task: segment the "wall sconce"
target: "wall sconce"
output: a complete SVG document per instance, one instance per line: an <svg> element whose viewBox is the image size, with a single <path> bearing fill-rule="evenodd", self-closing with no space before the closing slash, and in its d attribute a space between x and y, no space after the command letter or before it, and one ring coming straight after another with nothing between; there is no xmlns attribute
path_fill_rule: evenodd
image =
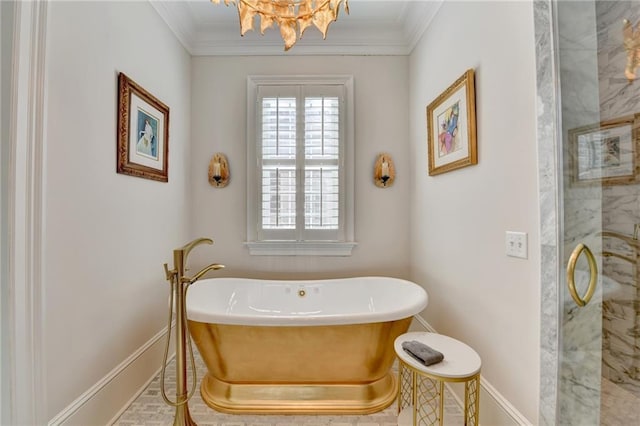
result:
<svg viewBox="0 0 640 426"><path fill-rule="evenodd" d="M395 168L391 156L387 153L380 153L377 158L374 167L374 182L376 186L382 188L386 188L392 186L395 179Z"/></svg>
<svg viewBox="0 0 640 426"><path fill-rule="evenodd" d="M632 24L629 20L625 19L623 29L624 46L627 54L627 61L625 69L625 75L631 84L636 78L636 70L640 65L640 25L636 25L635 32Z"/></svg>
<svg viewBox="0 0 640 426"><path fill-rule="evenodd" d="M229 181L230 175L228 163L225 155L221 153L216 153L212 158L209 164L209 168L208 179L210 184L215 187L220 188L226 187Z"/></svg>

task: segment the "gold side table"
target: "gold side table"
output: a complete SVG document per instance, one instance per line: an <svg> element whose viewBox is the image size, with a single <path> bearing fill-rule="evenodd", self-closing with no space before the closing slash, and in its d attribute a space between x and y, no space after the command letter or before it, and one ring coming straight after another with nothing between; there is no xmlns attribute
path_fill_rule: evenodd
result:
<svg viewBox="0 0 640 426"><path fill-rule="evenodd" d="M410 332L399 336L393 343L399 363L398 426L410 426L443 425L444 405L444 382L465 382L464 424L477 426L479 418L479 404L481 360L478 354L467 345L450 337L434 333L420 332ZM438 351L443 352L444 360L439 363L426 366L415 359L403 350L402 342L415 340L425 344Z"/></svg>

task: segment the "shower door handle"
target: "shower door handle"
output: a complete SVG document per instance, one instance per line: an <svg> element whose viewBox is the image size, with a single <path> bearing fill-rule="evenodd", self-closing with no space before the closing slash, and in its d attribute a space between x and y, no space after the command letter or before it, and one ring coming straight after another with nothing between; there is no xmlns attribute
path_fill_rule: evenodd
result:
<svg viewBox="0 0 640 426"><path fill-rule="evenodd" d="M567 267L567 283L570 294L574 301L579 307L583 307L587 305L591 299L596 289L598 270L596 260L592 252L586 245L581 243L576 246L571 255ZM588 288L584 296L580 296L577 291L575 281L575 269L578 259L583 252L584 252L588 262L590 275Z"/></svg>

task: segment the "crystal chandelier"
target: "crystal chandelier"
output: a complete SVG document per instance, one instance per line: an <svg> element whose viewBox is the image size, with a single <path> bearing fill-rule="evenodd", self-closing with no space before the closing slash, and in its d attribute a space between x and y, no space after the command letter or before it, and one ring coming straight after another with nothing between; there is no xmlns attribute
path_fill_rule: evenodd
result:
<svg viewBox="0 0 640 426"><path fill-rule="evenodd" d="M336 20L340 4L343 3L345 12L349 14L348 0L223 0L226 6L233 2L237 7L240 20L241 36L253 28L253 22L256 15L260 17L260 31L264 36L264 31L275 23L280 27L280 32L285 44L285 51L290 49L302 35L307 28L313 25L323 34L324 40L330 23ZM214 3L219 4L221 0L210 0Z"/></svg>

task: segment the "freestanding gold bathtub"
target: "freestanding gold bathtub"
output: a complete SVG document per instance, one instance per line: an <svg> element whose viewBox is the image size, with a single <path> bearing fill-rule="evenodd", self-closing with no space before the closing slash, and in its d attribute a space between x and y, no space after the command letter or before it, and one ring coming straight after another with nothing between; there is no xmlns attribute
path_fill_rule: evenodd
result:
<svg viewBox="0 0 640 426"><path fill-rule="evenodd" d="M201 392L204 401L215 410L233 413L333 413L366 414L381 410L392 404L397 392L397 383L390 370L395 357L393 343L396 337L407 331L413 315L424 309L427 303L427 293L414 283L394 278L364 277L335 280L298 281L273 281L229 278L214 278L198 282L188 291L187 308L191 335L208 369L208 374L202 379Z"/></svg>

